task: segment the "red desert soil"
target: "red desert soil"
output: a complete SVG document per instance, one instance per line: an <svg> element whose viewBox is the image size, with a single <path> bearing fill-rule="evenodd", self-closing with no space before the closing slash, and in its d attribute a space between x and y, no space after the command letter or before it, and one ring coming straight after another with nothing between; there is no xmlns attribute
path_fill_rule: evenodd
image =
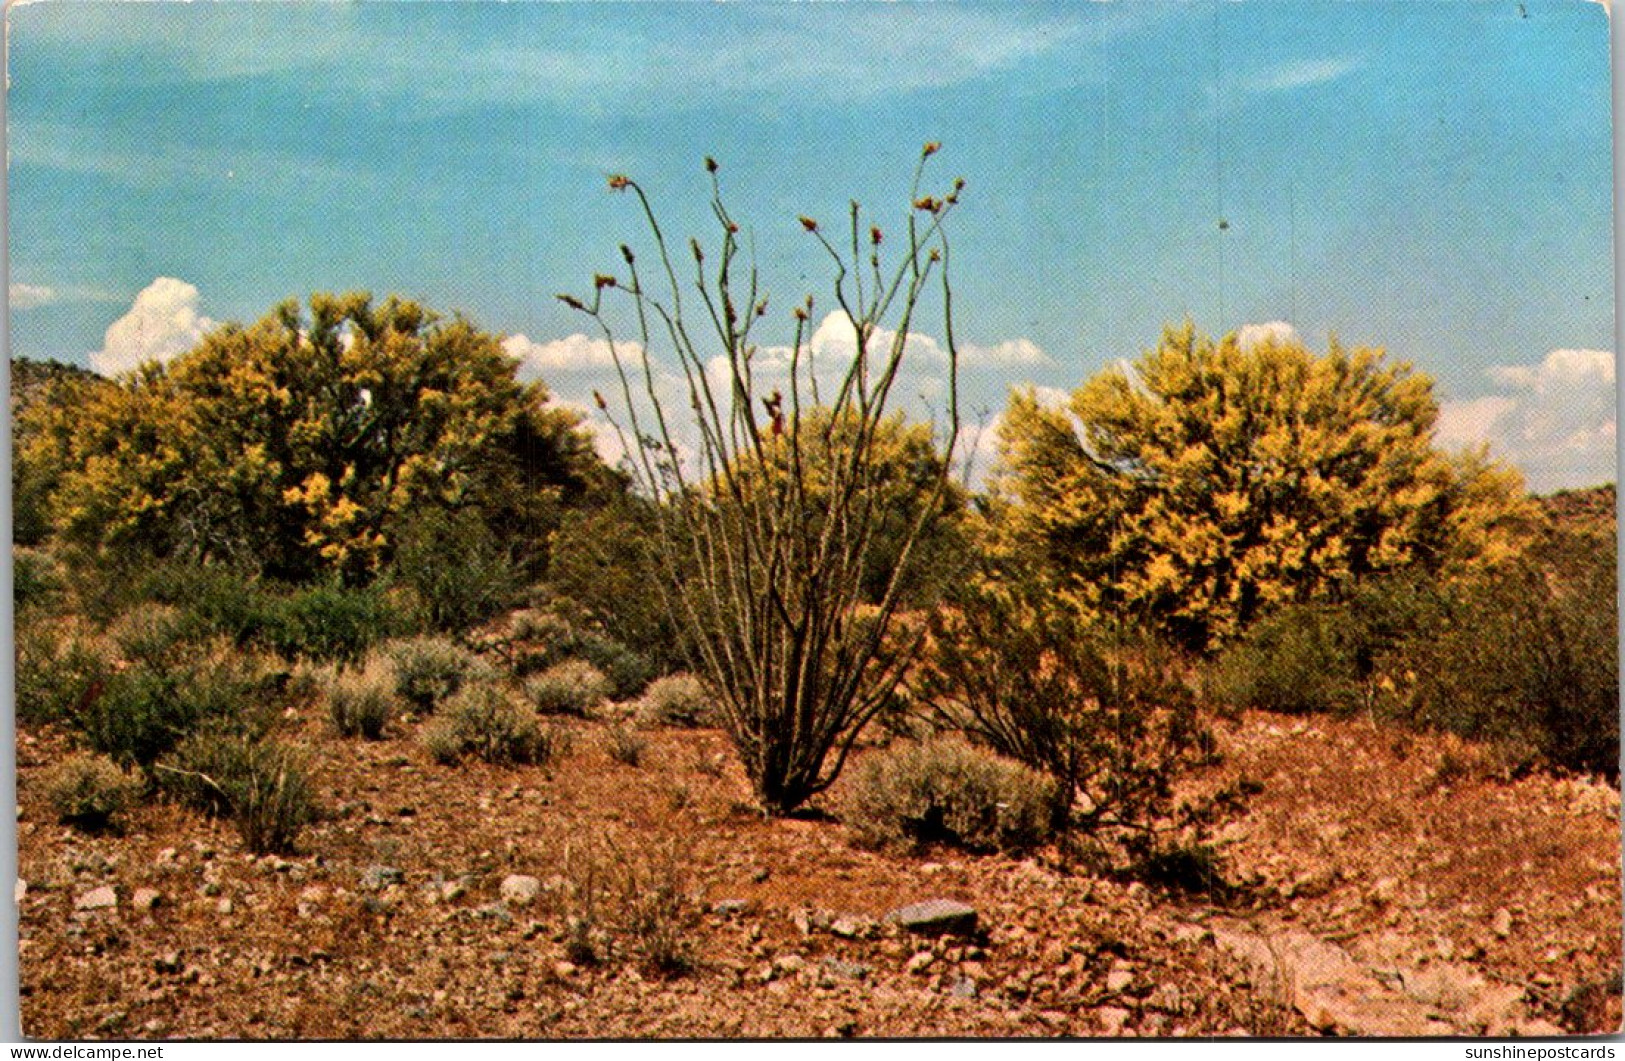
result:
<svg viewBox="0 0 1625 1061"><path fill-rule="evenodd" d="M305 832L294 856L248 856L231 827L165 804L136 809L122 836L87 836L56 823L40 800L39 773L67 750L60 733L25 729L18 741L22 1019L26 1035L44 1038L497 1038L1377 1034L1390 1027L1422 1034L1603 1032L1620 1027L1621 922L1619 792L1595 781L1538 776L1499 779L1485 750L1354 721L1251 715L1218 726L1223 761L1192 780L1201 787L1245 778L1263 787L1217 834L1227 879L1245 886L1229 906L1096 873L1047 851L1026 860L935 850L915 854L860 851L834 819L761 820L721 732L650 730L640 766L613 759L605 722L571 721L572 750L548 767L437 766L403 722L381 743L336 739L312 708L295 725L317 756L327 818ZM684 931L695 965L668 979L641 965L624 937L599 964L569 960L566 891L591 850L613 863L681 868L699 915ZM912 938L881 919L894 907L929 898L961 899L979 911L981 937ZM77 911L75 900L110 884L117 906ZM533 901L502 892L514 874L538 879ZM1343 973L1319 975L1325 953Z"/></svg>

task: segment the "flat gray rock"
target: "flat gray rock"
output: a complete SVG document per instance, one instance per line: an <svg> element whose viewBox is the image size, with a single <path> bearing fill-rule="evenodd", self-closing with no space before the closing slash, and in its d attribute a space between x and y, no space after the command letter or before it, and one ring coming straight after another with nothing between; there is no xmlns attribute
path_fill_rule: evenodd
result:
<svg viewBox="0 0 1625 1061"><path fill-rule="evenodd" d="M978 915L973 907L958 901L943 899L932 899L899 908L886 915L886 922L896 923L908 931L923 935L973 935L977 929Z"/></svg>

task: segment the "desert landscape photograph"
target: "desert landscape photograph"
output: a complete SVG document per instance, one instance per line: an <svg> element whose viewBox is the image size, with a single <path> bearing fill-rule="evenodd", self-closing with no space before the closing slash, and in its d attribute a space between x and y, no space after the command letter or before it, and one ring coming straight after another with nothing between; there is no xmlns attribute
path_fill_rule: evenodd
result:
<svg viewBox="0 0 1625 1061"><path fill-rule="evenodd" d="M1566 1040L1621 1031L1622 959L1611 12L1589 0L997 3L57 3L8 8L8 310L17 983L21 1040L126 1042L1221 1039Z"/></svg>

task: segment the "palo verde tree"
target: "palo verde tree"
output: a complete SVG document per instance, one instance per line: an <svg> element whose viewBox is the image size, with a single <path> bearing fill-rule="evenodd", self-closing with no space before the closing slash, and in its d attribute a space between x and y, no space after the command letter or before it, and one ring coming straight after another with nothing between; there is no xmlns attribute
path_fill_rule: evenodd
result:
<svg viewBox="0 0 1625 1061"><path fill-rule="evenodd" d="M1264 610L1282 603L1334 598L1355 581L1372 574L1414 567L1431 570L1504 553L1522 503L1518 475L1472 454L1452 457L1432 445L1438 410L1429 378L1370 349L1344 350L1335 343L1320 357L1295 340L1271 339L1244 346L1233 334L1216 343L1187 326L1166 331L1160 344L1128 368L1110 368L1075 391L1065 409L1043 408L1032 393L1013 393L1002 432L998 490L1017 532L1043 545L1062 592L1089 611L1153 622L1187 646L1201 651L1235 634Z"/></svg>
<svg viewBox="0 0 1625 1061"><path fill-rule="evenodd" d="M110 551L222 563L294 581L336 575L351 583L364 583L388 567L404 537L419 536L425 522L456 528L447 549L472 548L469 535L496 536L520 567L538 558L561 503L590 488L603 471L574 414L548 406L544 388L517 381L517 364L494 337L459 317L440 318L412 301L313 295L307 317L290 301L253 326L226 325L168 364L151 363L107 385L88 390L82 407L56 414L69 420L36 432L62 470L51 508L56 529L71 542Z"/></svg>
<svg viewBox="0 0 1625 1061"><path fill-rule="evenodd" d="M657 579L692 662L719 694L723 717L764 811L787 814L833 782L861 728L890 700L920 641L919 623L904 631L899 612L926 604L913 593L925 543L950 509L950 464L959 421L946 222L964 182L938 197L919 191L925 163L939 146L931 142L921 154L896 254L853 202L845 231L833 236L810 217L799 222L832 262L834 297L852 338L851 355L837 364L820 364L812 338L812 297L793 308L794 336L788 348L763 348L753 336L768 309L754 264L743 259L739 225L722 202L715 161L707 160L720 245L713 259L692 240L692 274L684 281L643 188L626 176L611 177L610 187L637 199L655 251L651 271L624 245L625 276L597 276L592 299L560 298L594 319L615 355L630 442L628 464L640 489L657 504ZM949 414L924 473L906 484L914 501L897 520L897 453L909 450L909 433L889 416L916 319L930 303L940 311L948 354ZM619 338L603 302L614 293L626 296L636 323L637 350Z"/></svg>

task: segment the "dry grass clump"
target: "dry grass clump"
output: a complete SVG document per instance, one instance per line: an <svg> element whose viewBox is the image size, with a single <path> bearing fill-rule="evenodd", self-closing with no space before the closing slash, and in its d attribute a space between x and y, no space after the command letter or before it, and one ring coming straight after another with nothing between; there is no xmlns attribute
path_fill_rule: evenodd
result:
<svg viewBox="0 0 1625 1061"><path fill-rule="evenodd" d="M876 847L946 843L973 851L1020 851L1043 843L1050 835L1056 802L1053 782L1035 770L947 736L905 745L874 756L861 763L841 805L842 816L860 843Z"/></svg>
<svg viewBox="0 0 1625 1061"><path fill-rule="evenodd" d="M293 852L300 832L319 817L319 810L306 754L300 749L266 737L205 731L187 738L157 767L168 791L182 802L216 816L229 817L237 827L247 849L256 854Z"/></svg>
<svg viewBox="0 0 1625 1061"><path fill-rule="evenodd" d="M714 700L700 679L691 674L679 673L657 679L648 686L637 706L637 718L641 724L691 728L714 725L718 722Z"/></svg>
<svg viewBox="0 0 1625 1061"><path fill-rule="evenodd" d="M479 659L447 638L426 636L396 641L385 647L385 653L394 670L395 693L420 713L431 713L442 702L454 695L479 668Z"/></svg>
<svg viewBox="0 0 1625 1061"><path fill-rule="evenodd" d="M139 785L136 779L105 756L80 753L56 763L44 776L43 787L47 802L59 821L87 832L98 832L112 829L116 819L134 803L139 794Z"/></svg>
<svg viewBox="0 0 1625 1061"><path fill-rule="evenodd" d="M583 660L566 660L526 680L525 693L538 712L547 715L573 715L583 717L607 700L612 690L611 682L598 668Z"/></svg>
<svg viewBox="0 0 1625 1061"><path fill-rule="evenodd" d="M519 705L505 688L495 683L481 682L466 686L446 702L437 718L424 730L421 738L426 748L437 761L451 765L470 755L498 765L542 764L559 751L557 739L541 727L534 715Z"/></svg>
<svg viewBox="0 0 1625 1061"><path fill-rule="evenodd" d="M341 736L377 740L383 737L385 728L394 715L396 706L396 676L388 662L375 656L360 670L335 669L324 672L322 683L325 687L330 719Z"/></svg>

